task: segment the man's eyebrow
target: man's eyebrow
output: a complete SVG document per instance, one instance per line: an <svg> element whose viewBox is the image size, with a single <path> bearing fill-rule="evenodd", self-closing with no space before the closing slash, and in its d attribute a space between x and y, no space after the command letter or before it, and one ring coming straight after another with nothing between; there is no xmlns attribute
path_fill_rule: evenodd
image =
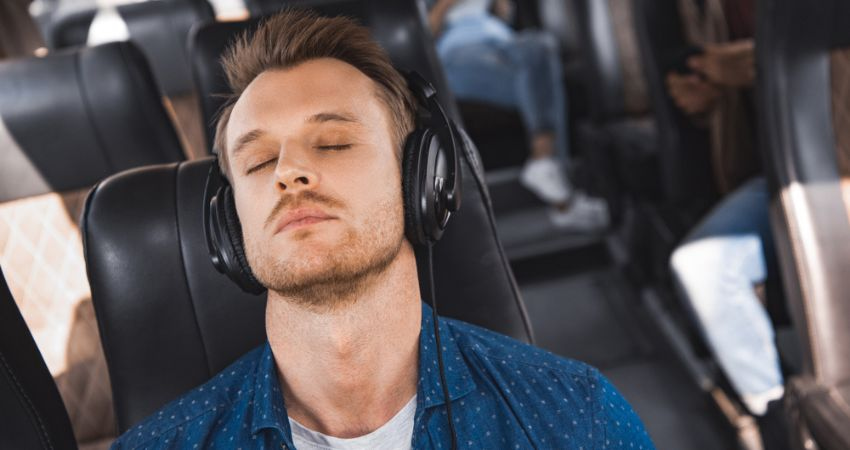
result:
<svg viewBox="0 0 850 450"><path fill-rule="evenodd" d="M234 145L234 149L232 153L234 156L239 152L244 149L247 145L260 139L266 134L264 130L258 129L254 129L250 131L245 133L238 137Z"/></svg>
<svg viewBox="0 0 850 450"><path fill-rule="evenodd" d="M307 118L306 122L313 123L319 123L330 122L334 121L343 122L354 123L359 124L360 122L354 115L344 112L321 112Z"/></svg>

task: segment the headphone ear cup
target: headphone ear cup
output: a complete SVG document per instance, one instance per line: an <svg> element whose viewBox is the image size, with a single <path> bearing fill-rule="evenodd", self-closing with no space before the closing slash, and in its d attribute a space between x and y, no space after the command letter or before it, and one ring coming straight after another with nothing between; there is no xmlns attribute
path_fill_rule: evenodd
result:
<svg viewBox="0 0 850 450"><path fill-rule="evenodd" d="M423 245L428 242L421 212L421 182L420 178L422 159L427 162L427 158L422 158L421 155L428 132L427 128L417 128L409 134L405 144L402 165L402 185L404 206L405 232L408 239L413 245Z"/></svg>
<svg viewBox="0 0 850 450"><path fill-rule="evenodd" d="M244 248L243 238L241 226L236 209L231 187L228 185L223 187L216 196L221 208L216 217L215 225L223 228L219 234L226 242L219 242L220 259L225 267L225 273L245 291L256 295L265 291L265 287L256 279L248 263Z"/></svg>

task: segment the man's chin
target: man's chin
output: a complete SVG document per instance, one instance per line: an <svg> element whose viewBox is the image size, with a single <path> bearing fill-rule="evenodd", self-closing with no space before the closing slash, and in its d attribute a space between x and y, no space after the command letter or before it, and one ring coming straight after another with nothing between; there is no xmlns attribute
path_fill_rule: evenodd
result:
<svg viewBox="0 0 850 450"><path fill-rule="evenodd" d="M357 245L325 246L316 245L312 249L299 246L297 250L287 249L278 254L266 253L269 257L263 265L265 269L256 274L262 283L270 290L284 297L288 297L301 303L316 306L327 306L342 303L368 284L370 279L384 271L398 255L400 244L372 254L357 254Z"/></svg>
<svg viewBox="0 0 850 450"><path fill-rule="evenodd" d="M268 289L282 297L295 301L303 305L318 307L322 308L338 306L344 302L356 288L364 274L361 267L341 267L329 261L325 264L317 264L319 261L300 261L294 264L282 265L277 273L268 274L260 279Z"/></svg>

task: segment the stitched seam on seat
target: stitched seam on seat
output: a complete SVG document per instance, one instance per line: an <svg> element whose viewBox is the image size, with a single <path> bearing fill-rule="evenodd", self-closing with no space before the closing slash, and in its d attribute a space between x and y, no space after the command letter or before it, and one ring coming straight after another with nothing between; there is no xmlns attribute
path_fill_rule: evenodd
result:
<svg viewBox="0 0 850 450"><path fill-rule="evenodd" d="M184 163L179 163L175 165L174 176L174 199L175 222L180 261L185 281L186 289L192 309L194 322L202 345L204 350L204 355L205 364L208 369L208 375L211 376L215 374L211 365L209 356L210 352L199 321L197 311L195 299L192 291L186 266L182 243L179 208L180 188L179 179L180 169ZM204 197L203 201L207 201ZM201 231L206 232L206 230Z"/></svg>
<svg viewBox="0 0 850 450"><path fill-rule="evenodd" d="M31 412L30 416L34 417L41 432L39 435L41 442L48 448L52 449L53 447L45 426L32 401L26 393L11 368L3 354L0 352L0 361L14 384L17 392L25 401Z"/></svg>
<svg viewBox="0 0 850 450"><path fill-rule="evenodd" d="M81 52L74 53L74 66L81 97L83 101L83 105L86 111L86 117L92 128L95 136L95 139L98 144L100 152L102 155L111 172L115 172L115 166L110 158L103 139L94 116L93 109L89 101L89 97L83 76L81 66Z"/></svg>

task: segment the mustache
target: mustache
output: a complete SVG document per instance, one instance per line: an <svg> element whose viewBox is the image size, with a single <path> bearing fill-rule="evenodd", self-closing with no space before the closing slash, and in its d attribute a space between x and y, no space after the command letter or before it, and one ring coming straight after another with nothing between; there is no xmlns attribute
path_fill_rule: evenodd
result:
<svg viewBox="0 0 850 450"><path fill-rule="evenodd" d="M344 204L340 201L327 195L310 190L306 190L297 194L283 195L277 202L271 211L264 224L266 228L272 224L283 209L288 207L293 208L301 207L309 203L321 205L331 208L343 208Z"/></svg>

